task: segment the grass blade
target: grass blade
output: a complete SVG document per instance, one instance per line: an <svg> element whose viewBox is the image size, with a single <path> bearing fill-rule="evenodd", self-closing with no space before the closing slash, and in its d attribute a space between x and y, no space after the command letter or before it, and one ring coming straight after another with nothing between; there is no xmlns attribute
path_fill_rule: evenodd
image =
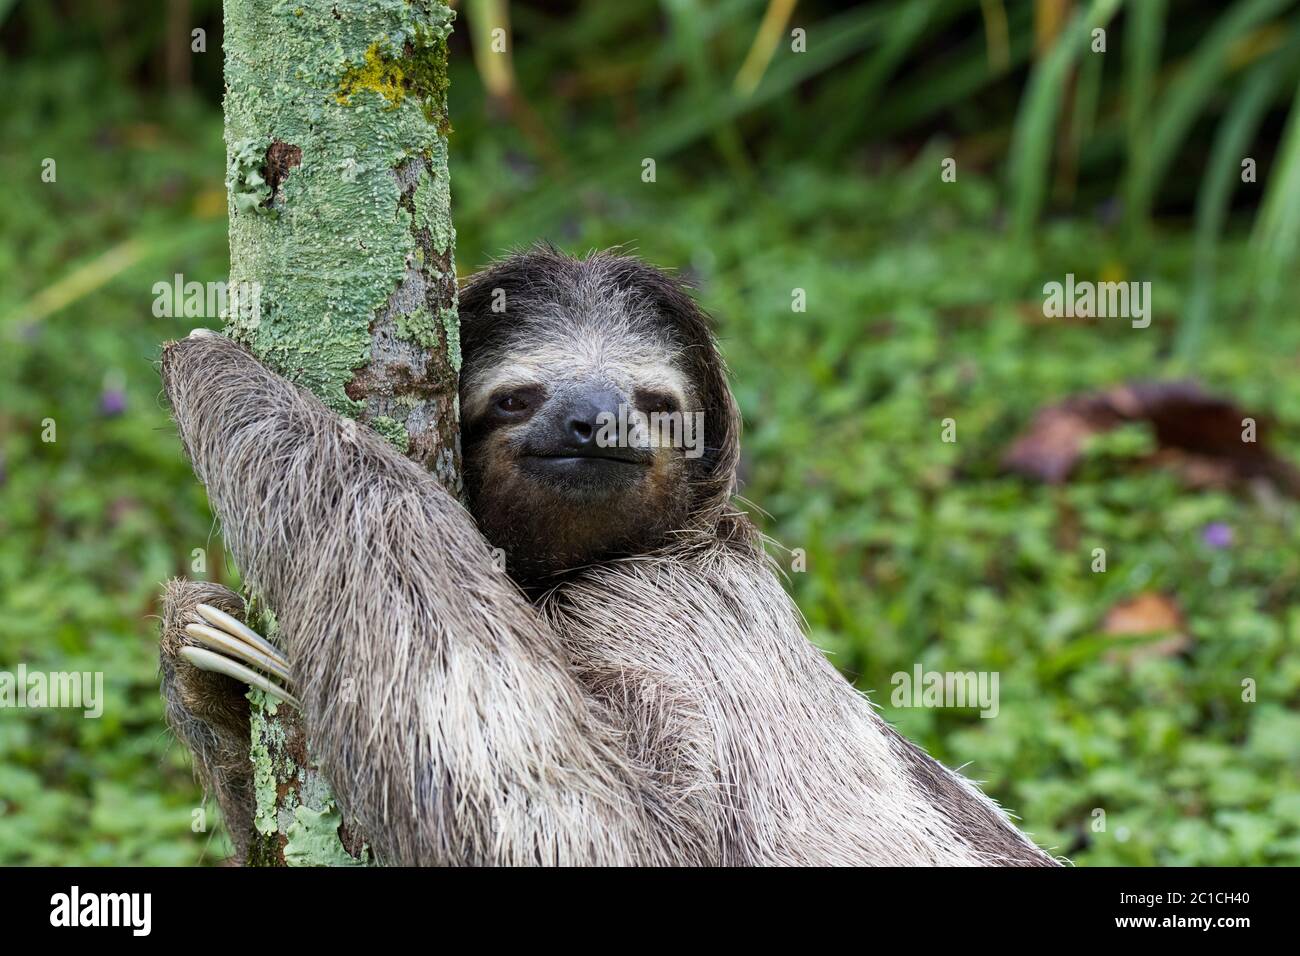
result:
<svg viewBox="0 0 1300 956"><path fill-rule="evenodd" d="M1217 93L1228 66L1228 56L1232 46L1255 27L1287 5L1291 0L1242 0L1227 11L1214 25L1159 102L1154 114L1154 124L1136 145L1140 150L1145 142L1147 154L1135 169L1130 194L1132 221L1145 221L1150 214L1157 184L1165 174L1196 119L1203 111L1205 104Z"/></svg>
<svg viewBox="0 0 1300 956"><path fill-rule="evenodd" d="M1176 340L1176 354L1189 359L1198 352L1213 306L1218 246L1234 189L1240 180L1241 162L1268 106L1274 98L1285 63L1296 53L1294 42L1288 50L1255 67L1230 105L1217 131L1197 204L1195 250L1195 282L1186 312Z"/></svg>
<svg viewBox="0 0 1300 956"><path fill-rule="evenodd" d="M1009 186L1012 196L1012 221L1015 234L1023 238L1030 231L1043 205L1050 169L1055 122L1069 72L1086 46L1092 30L1107 25L1123 0L1094 0L1087 9L1076 16L1033 71L1018 112L1011 147L1009 170Z"/></svg>
<svg viewBox="0 0 1300 956"><path fill-rule="evenodd" d="M1126 214L1131 226L1136 220L1135 210L1141 207L1137 190L1148 178L1146 167L1150 160L1146 139L1149 133L1148 121L1163 41L1166 0L1148 0L1133 5L1128 12L1128 31L1124 39L1126 111L1127 166L1124 185Z"/></svg>

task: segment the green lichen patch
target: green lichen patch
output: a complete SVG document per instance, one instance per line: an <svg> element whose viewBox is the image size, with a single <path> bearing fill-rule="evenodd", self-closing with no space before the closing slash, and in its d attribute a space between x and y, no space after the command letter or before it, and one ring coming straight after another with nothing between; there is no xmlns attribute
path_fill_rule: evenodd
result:
<svg viewBox="0 0 1300 956"><path fill-rule="evenodd" d="M350 105L355 94L367 90L380 95L391 109L397 109L408 96L418 100L427 121L445 136L450 130L446 105L449 82L447 75L447 30L432 28L417 24L407 39L398 46L386 38L372 42L367 48L360 64L348 61L334 96L339 104Z"/></svg>
<svg viewBox="0 0 1300 956"><path fill-rule="evenodd" d="M370 421L371 427L387 440L396 446L404 453L409 450L410 437L405 425L401 422L387 416L377 416Z"/></svg>
<svg viewBox="0 0 1300 956"><path fill-rule="evenodd" d="M439 311L446 337L448 358L454 370L459 373L462 361L459 328L459 321L457 308L445 308Z"/></svg>
<svg viewBox="0 0 1300 956"><path fill-rule="evenodd" d="M428 348L437 347L439 340L439 324L426 307L421 306L407 315L399 316L396 321L397 334L402 338Z"/></svg>
<svg viewBox="0 0 1300 956"><path fill-rule="evenodd" d="M284 726L273 719L278 709L278 703L260 690L250 689L247 695L251 705L250 712L252 729L250 755L253 767L255 806L254 828L263 836L273 836L278 831L277 812L277 799L281 777L287 772L292 772L292 766L286 767L282 757L285 739Z"/></svg>
<svg viewBox="0 0 1300 956"><path fill-rule="evenodd" d="M287 830L287 840L283 852L285 862L290 866L366 866L372 863L368 847L363 847L359 858L352 856L344 846L340 836L341 816L331 800L327 800L321 810L299 805L294 811L294 820Z"/></svg>
<svg viewBox="0 0 1300 956"><path fill-rule="evenodd" d="M449 256L454 248L455 232L450 217L442 214L443 210L450 209L450 178L448 174L447 147L445 140L440 140L435 144L426 168L421 174L416 184L413 197L414 223L429 226L433 250L441 256Z"/></svg>
<svg viewBox="0 0 1300 956"><path fill-rule="evenodd" d="M267 145L253 138L246 138L233 143L230 148L230 155L227 165L226 186L232 202L237 212L248 214L259 214L274 215L273 211L266 205L272 196L273 190L263 175L264 156Z"/></svg>

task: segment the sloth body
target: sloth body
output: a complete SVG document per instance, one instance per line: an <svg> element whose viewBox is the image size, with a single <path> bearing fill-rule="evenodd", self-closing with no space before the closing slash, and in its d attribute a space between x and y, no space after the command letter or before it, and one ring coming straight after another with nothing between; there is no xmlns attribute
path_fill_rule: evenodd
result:
<svg viewBox="0 0 1300 956"><path fill-rule="evenodd" d="M221 337L204 336L168 346L162 368L179 429L246 579L273 607L315 752L341 803L383 862L395 864L1053 864L986 797L897 734L812 646L747 517L732 506L740 422L707 321L691 298L661 273L631 258L600 254L580 262L548 250L512 257L476 277L462 293L462 431L468 511L431 477L365 429L348 428L321 404ZM195 668L177 655L185 619L199 601L237 612L236 598L205 585L173 582L164 607L163 675L170 722L195 753L199 773L221 801L234 831L248 819L247 718L236 682ZM622 405L642 412L703 413L704 443L696 458L671 445L603 445L593 438L599 421ZM343 702L335 691L349 677L354 692Z"/></svg>

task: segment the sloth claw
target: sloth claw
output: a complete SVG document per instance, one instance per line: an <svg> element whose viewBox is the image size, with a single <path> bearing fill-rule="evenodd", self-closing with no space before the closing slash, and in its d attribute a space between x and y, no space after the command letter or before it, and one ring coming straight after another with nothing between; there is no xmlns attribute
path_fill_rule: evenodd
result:
<svg viewBox="0 0 1300 956"><path fill-rule="evenodd" d="M286 682L291 679L287 666L279 659L266 654L257 648L249 645L221 630L202 624L188 624L185 629L186 634L211 650L225 654L270 674Z"/></svg>
<svg viewBox="0 0 1300 956"><path fill-rule="evenodd" d="M259 650L286 671L285 677L287 681L288 662L276 647L248 626L231 615L211 605L201 603L194 606L197 613L214 627Z"/></svg>
<svg viewBox="0 0 1300 956"><path fill-rule="evenodd" d="M258 672L263 671L287 683L291 678L288 662L276 648L255 632L228 614L208 605L200 604L195 609L205 621L188 624L184 632L201 646L183 645L178 652L186 661L201 670L224 674L301 708L299 700L284 687Z"/></svg>

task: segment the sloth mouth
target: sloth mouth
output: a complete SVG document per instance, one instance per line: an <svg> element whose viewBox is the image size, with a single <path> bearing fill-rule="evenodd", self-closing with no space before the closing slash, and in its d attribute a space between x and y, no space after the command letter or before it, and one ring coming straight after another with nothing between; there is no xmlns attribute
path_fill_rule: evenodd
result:
<svg viewBox="0 0 1300 956"><path fill-rule="evenodd" d="M634 450L618 448L599 449L550 453L531 453L520 456L519 467L524 473L536 479L572 492L587 494L600 491L608 492L631 486L650 465L650 458L637 456Z"/></svg>
<svg viewBox="0 0 1300 956"><path fill-rule="evenodd" d="M520 458L574 467L597 466L604 464L616 464L643 467L651 465L654 456L652 450L613 445L608 446L588 445L577 447L561 446L524 448Z"/></svg>
<svg viewBox="0 0 1300 956"><path fill-rule="evenodd" d="M623 449L601 449L597 452L565 452L552 454L534 453L525 455L522 457L539 461L560 464L568 463L574 466L608 464L618 464L644 467L649 465L649 460Z"/></svg>

